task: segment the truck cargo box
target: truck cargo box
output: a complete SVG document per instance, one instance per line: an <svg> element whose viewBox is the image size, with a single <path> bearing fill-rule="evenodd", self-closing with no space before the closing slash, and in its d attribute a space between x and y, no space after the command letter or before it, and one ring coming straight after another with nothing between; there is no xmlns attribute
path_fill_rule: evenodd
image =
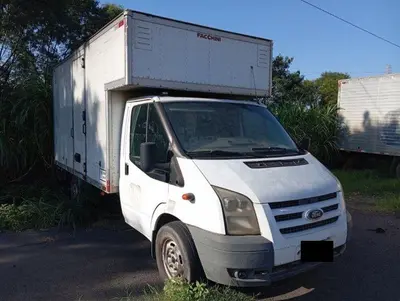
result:
<svg viewBox="0 0 400 301"><path fill-rule="evenodd" d="M400 74L389 74L380 76L339 80L338 104L340 108L340 115L343 120L345 128L339 142L341 149L347 151L361 152L396 156L400 156Z"/></svg>
<svg viewBox="0 0 400 301"><path fill-rule="evenodd" d="M127 10L92 37L53 71L54 139L55 162L61 167L107 192L117 192L118 188L120 135L125 102L130 97L139 95L140 88L153 88L200 93L206 92L216 95L232 95L250 98L270 95L271 83L272 41L229 32Z"/></svg>

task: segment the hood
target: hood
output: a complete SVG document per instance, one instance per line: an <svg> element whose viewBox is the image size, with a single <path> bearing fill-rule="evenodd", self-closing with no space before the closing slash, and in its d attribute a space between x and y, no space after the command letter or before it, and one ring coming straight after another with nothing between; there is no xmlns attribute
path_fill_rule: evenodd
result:
<svg viewBox="0 0 400 301"><path fill-rule="evenodd" d="M193 160L196 165L206 178L211 185L216 186L240 193L248 197L255 203L264 203L286 201L312 197L332 193L339 190L338 183L332 173L310 154L302 156L276 158L254 159L210 160Z"/></svg>

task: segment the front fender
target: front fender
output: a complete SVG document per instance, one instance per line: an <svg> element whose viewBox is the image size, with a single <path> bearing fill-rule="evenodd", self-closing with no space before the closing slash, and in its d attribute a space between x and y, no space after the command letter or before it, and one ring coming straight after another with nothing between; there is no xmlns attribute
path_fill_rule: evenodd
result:
<svg viewBox="0 0 400 301"><path fill-rule="evenodd" d="M167 207L165 202L159 204L158 205L155 209L152 215L151 222L151 226L150 224L151 230L152 231L154 231L156 227L157 222L159 218L162 214L166 213L166 211Z"/></svg>

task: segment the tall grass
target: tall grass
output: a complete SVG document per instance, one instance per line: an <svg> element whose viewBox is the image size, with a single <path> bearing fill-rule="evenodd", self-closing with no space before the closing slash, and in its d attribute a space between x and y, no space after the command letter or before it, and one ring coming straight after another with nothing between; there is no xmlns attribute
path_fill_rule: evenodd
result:
<svg viewBox="0 0 400 301"><path fill-rule="evenodd" d="M46 181L36 181L30 185L22 184L16 184L10 185L3 189L0 198L0 230L22 231L28 229L41 229L55 227L76 229L78 225L86 225L97 220L102 212L102 211L109 209L99 206L100 199L94 195L90 189L83 191L80 202L70 200L66 195L62 193L60 188L50 184Z"/></svg>
<svg viewBox="0 0 400 301"><path fill-rule="evenodd" d="M400 181L389 177L374 170L355 170L351 171L337 170L333 170L334 174L338 177L343 187L345 198L348 204L354 208L378 210L378 211L389 212L400 212Z"/></svg>
<svg viewBox="0 0 400 301"><path fill-rule="evenodd" d="M14 86L11 83L6 92L3 90L0 96L0 186L7 183L20 180L34 170L43 172L47 168L51 166L52 150L52 127L50 87L39 77L33 77L19 83Z"/></svg>
<svg viewBox="0 0 400 301"><path fill-rule="evenodd" d="M304 138L311 138L311 147L310 152L324 162L329 163L334 157L338 150L337 143L338 135L341 128L341 123L338 117L338 107L335 105L317 106L307 107L300 103L286 103L282 104L271 106L271 111L275 114L286 129L294 139L295 141L299 142Z"/></svg>
<svg viewBox="0 0 400 301"><path fill-rule="evenodd" d="M187 283L186 281L179 278L167 280L162 291L152 288L146 290L144 295L141 299L133 295L135 294L129 294L125 297L118 300L123 301L131 301L135 300L152 301L253 301L257 300L256 296L245 294L233 288L214 285L208 285L204 283L197 282L192 284Z"/></svg>

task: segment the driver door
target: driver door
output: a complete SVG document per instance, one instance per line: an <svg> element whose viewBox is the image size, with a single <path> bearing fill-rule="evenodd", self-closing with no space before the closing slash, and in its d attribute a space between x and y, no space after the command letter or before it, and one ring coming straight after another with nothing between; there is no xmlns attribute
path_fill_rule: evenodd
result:
<svg viewBox="0 0 400 301"><path fill-rule="evenodd" d="M140 144L144 142L155 142L157 147L156 158L156 163L166 163L169 141L153 103L129 103L127 109L127 117L129 121L124 130L124 151L121 159L120 180L120 198L122 211L126 222L149 239L151 239L151 218L154 211L160 203L165 203L168 198L169 185L166 181L167 177L155 177L153 172L147 173L143 172L140 166Z"/></svg>

